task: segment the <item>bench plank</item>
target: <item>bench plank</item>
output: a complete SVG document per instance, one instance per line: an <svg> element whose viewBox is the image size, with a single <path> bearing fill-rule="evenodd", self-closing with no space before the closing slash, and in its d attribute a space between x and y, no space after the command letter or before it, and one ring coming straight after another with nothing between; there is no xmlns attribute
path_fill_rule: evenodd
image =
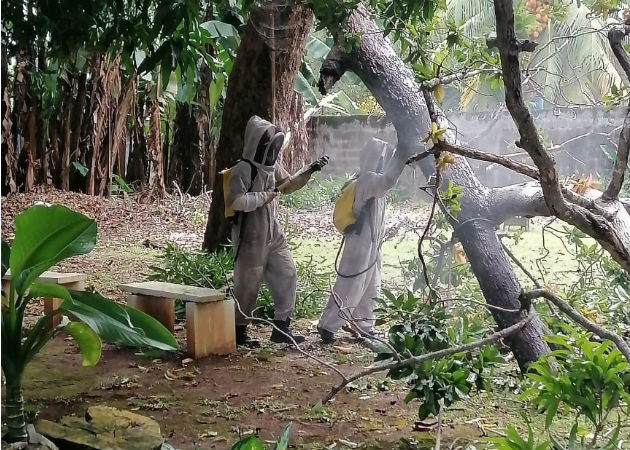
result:
<svg viewBox="0 0 630 450"><path fill-rule="evenodd" d="M86 280L86 274L80 273L68 273L52 271L45 271L37 278L37 282L44 283L51 283L63 285L71 283L81 282ZM10 280L11 278L10 270L8 270L6 274L1 278L4 280Z"/></svg>
<svg viewBox="0 0 630 450"><path fill-rule="evenodd" d="M219 290L208 288L197 287L157 281L149 281L145 282L139 282L123 284L119 287L124 291L132 294L175 299L189 302L202 303L221 301L225 299L225 294Z"/></svg>

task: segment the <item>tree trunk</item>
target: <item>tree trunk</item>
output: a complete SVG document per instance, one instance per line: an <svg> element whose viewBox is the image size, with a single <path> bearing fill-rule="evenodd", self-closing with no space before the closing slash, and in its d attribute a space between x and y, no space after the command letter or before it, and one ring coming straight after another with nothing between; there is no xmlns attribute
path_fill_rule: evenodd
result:
<svg viewBox="0 0 630 450"><path fill-rule="evenodd" d="M5 419L8 429L7 434L2 438L8 442L27 442L26 426L24 410L24 405L22 391L22 382L21 377L7 377L6 390L6 395L4 400L5 408Z"/></svg>
<svg viewBox="0 0 630 450"><path fill-rule="evenodd" d="M312 21L312 12L307 6L287 6L285 0L274 0L252 9L229 80L216 159L216 169L220 170L232 166L241 155L243 146L243 135L247 121L255 114L271 121L292 133L291 141L283 156L290 163L307 152L307 146L303 140L306 135L306 127L302 120L302 114L295 116L300 108L295 106L294 81L302 59L303 50ZM222 181L220 176L215 176L212 194L212 201L204 237L203 249L210 251L216 250L219 245L227 243L229 230L225 221Z"/></svg>
<svg viewBox="0 0 630 450"><path fill-rule="evenodd" d="M195 195L200 195L202 187L202 179L201 156L200 145L203 145L203 138L199 134L200 129L197 119L203 119L205 114L198 114L197 110L201 108L186 104L178 103L173 128L173 142L168 163L168 180L179 184L183 191Z"/></svg>
<svg viewBox="0 0 630 450"><path fill-rule="evenodd" d="M355 72L373 94L392 122L397 132L399 157L407 158L423 150L421 142L428 133L431 117L420 87L415 81L413 74L404 64L382 32L369 17L366 10L361 7L350 16L344 27L345 32L361 36L361 41L353 47L350 53L343 51L343 36L336 36L336 43L321 69L320 88L327 90L348 70ZM480 183L465 159L458 157L456 162L443 175L443 182L450 181L464 189L461 201L461 209L456 220L450 219L455 234L461 242L488 304L507 309L520 309L519 295L522 289L497 236L494 224L488 218L491 212L487 209L491 192ZM550 349L542 339L546 328L537 316L520 332L511 337L509 344L522 370ZM519 314L491 311L501 330L519 321ZM421 161L422 170L427 180L435 174L435 166L428 157Z"/></svg>
<svg viewBox="0 0 630 450"><path fill-rule="evenodd" d="M159 104L159 100L156 99L151 102L150 125L150 130L149 139L147 145L149 153L150 166L149 185L150 195L156 198L162 198L164 194L163 158L161 128Z"/></svg>
<svg viewBox="0 0 630 450"><path fill-rule="evenodd" d="M127 182L141 184L142 186L146 185L147 177L147 168L148 166L147 153L148 155L146 138L143 125L146 119L146 109L144 104L136 101L134 116L134 122L135 126L132 127L132 144L130 152L127 174Z"/></svg>
<svg viewBox="0 0 630 450"><path fill-rule="evenodd" d="M71 133L69 147L70 151L68 164L70 165L73 161L80 161L80 147L81 133L83 126L83 120L85 116L85 109L87 101L87 72L82 72L76 78L76 85L77 83L76 93L72 110L70 127ZM75 168L75 171L68 167L68 189L75 189L80 184L82 177Z"/></svg>
<svg viewBox="0 0 630 450"><path fill-rule="evenodd" d="M17 192L17 187L15 179L15 152L11 103L10 85L8 73L8 62L6 52L6 45L1 50L1 71L2 93L2 142L1 146L2 162L0 165L1 169L2 183L2 195Z"/></svg>

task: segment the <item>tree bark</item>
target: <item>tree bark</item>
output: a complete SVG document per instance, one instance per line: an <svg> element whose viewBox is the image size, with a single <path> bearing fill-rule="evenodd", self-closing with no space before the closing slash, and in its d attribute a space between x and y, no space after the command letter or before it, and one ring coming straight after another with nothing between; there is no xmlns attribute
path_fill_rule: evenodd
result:
<svg viewBox="0 0 630 450"><path fill-rule="evenodd" d="M1 50L1 71L2 93L2 142L1 146L2 162L0 165L1 169L2 183L2 195L17 192L17 187L15 179L15 152L11 103L10 82L8 72L8 61L6 53L6 45Z"/></svg>
<svg viewBox="0 0 630 450"><path fill-rule="evenodd" d="M320 89L327 92L346 70L354 71L373 94L392 122L397 132L399 157L406 159L423 150L421 140L427 135L432 119L420 87L415 81L413 74L404 64L382 32L370 18L366 10L361 6L350 17L344 25L342 33L353 33L361 36L361 40L347 54L343 48L344 35L340 34L335 37L335 44L320 71ZM522 289L497 236L489 208L492 191L481 184L464 158L457 157L455 162L442 174L443 182L450 181L464 189L459 217L449 219L456 235L461 241L487 302L491 305L516 310L520 308L519 296ZM550 349L542 339L546 330L539 317L535 317L522 330L512 335L508 342L522 370ZM519 321L519 314L492 311L501 330ZM435 165L426 157L420 164L424 175L428 179L435 174Z"/></svg>
<svg viewBox="0 0 630 450"><path fill-rule="evenodd" d="M149 153L150 168L149 181L148 185L151 195L155 198L163 198L165 191L163 169L163 160L161 127L159 105L159 101L155 99L151 102L150 125L150 131L147 145Z"/></svg>
<svg viewBox="0 0 630 450"><path fill-rule="evenodd" d="M202 138L199 134L199 127L197 123L197 119L202 119L203 115L199 116L193 109L202 109L188 104L178 103L173 126L173 142L168 163L168 169L167 173L169 182L177 182L181 187L184 192L188 192L192 195L200 195L202 187L202 175L200 145L202 142Z"/></svg>
<svg viewBox="0 0 630 450"><path fill-rule="evenodd" d="M628 145L626 140L630 135L628 128L630 124L626 119L621 132L621 140L613 174L614 185L596 202L589 208L570 200L564 195L553 158L543 145L540 136L523 98L519 55L521 51L530 51L531 41L522 42L516 39L514 27L514 8L512 0L494 0L497 31L497 38L491 42L499 48L504 85L506 105L519 132L520 139L517 145L526 150L538 169L540 177L540 183L547 206L553 215L577 228L595 239L629 275L630 273L630 216L617 198L616 185L620 187L628 160ZM619 49L613 40L613 47L619 55ZM620 64L625 67L625 61L620 60Z"/></svg>
<svg viewBox="0 0 630 450"><path fill-rule="evenodd" d="M291 140L283 155L290 168L308 151L305 139L307 133L294 88L294 81L302 59L303 50L312 21L312 12L307 6L288 4L283 0L275 0L252 8L229 80L220 136L216 154L216 169L220 170L232 166L242 154L244 129L251 116L258 115L291 132ZM228 242L229 230L224 217L224 202L221 176L214 176L211 207L204 236L203 249L211 251ZM272 69L272 52L274 56L274 65Z"/></svg>

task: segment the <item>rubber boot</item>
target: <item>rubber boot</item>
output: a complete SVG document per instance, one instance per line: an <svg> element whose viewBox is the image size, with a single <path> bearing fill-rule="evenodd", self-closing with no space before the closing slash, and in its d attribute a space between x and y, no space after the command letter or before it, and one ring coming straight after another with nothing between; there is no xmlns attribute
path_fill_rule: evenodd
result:
<svg viewBox="0 0 630 450"><path fill-rule="evenodd" d="M322 328L318 326L317 329L323 344L329 345L332 344L336 341L336 337L334 333L328 330Z"/></svg>
<svg viewBox="0 0 630 450"><path fill-rule="evenodd" d="M293 335L289 328L290 323L290 319L285 320L273 320L274 327L271 335L270 340L275 343L281 343L294 344L292 343L300 344L305 341L305 337L300 335Z"/></svg>
<svg viewBox="0 0 630 450"><path fill-rule="evenodd" d="M257 348L261 346L260 341L250 338L247 333L247 325L236 325L236 342L237 346L242 346L250 348Z"/></svg>

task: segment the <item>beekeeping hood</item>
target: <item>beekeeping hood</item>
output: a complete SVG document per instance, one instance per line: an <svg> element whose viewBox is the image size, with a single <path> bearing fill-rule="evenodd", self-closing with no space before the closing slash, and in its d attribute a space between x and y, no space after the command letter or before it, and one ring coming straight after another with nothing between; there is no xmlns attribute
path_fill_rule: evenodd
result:
<svg viewBox="0 0 630 450"><path fill-rule="evenodd" d="M252 116L249 120L246 127L244 137L243 159L247 159L257 164L264 166L273 166L275 163L284 141L284 133L271 123L258 116Z"/></svg>

